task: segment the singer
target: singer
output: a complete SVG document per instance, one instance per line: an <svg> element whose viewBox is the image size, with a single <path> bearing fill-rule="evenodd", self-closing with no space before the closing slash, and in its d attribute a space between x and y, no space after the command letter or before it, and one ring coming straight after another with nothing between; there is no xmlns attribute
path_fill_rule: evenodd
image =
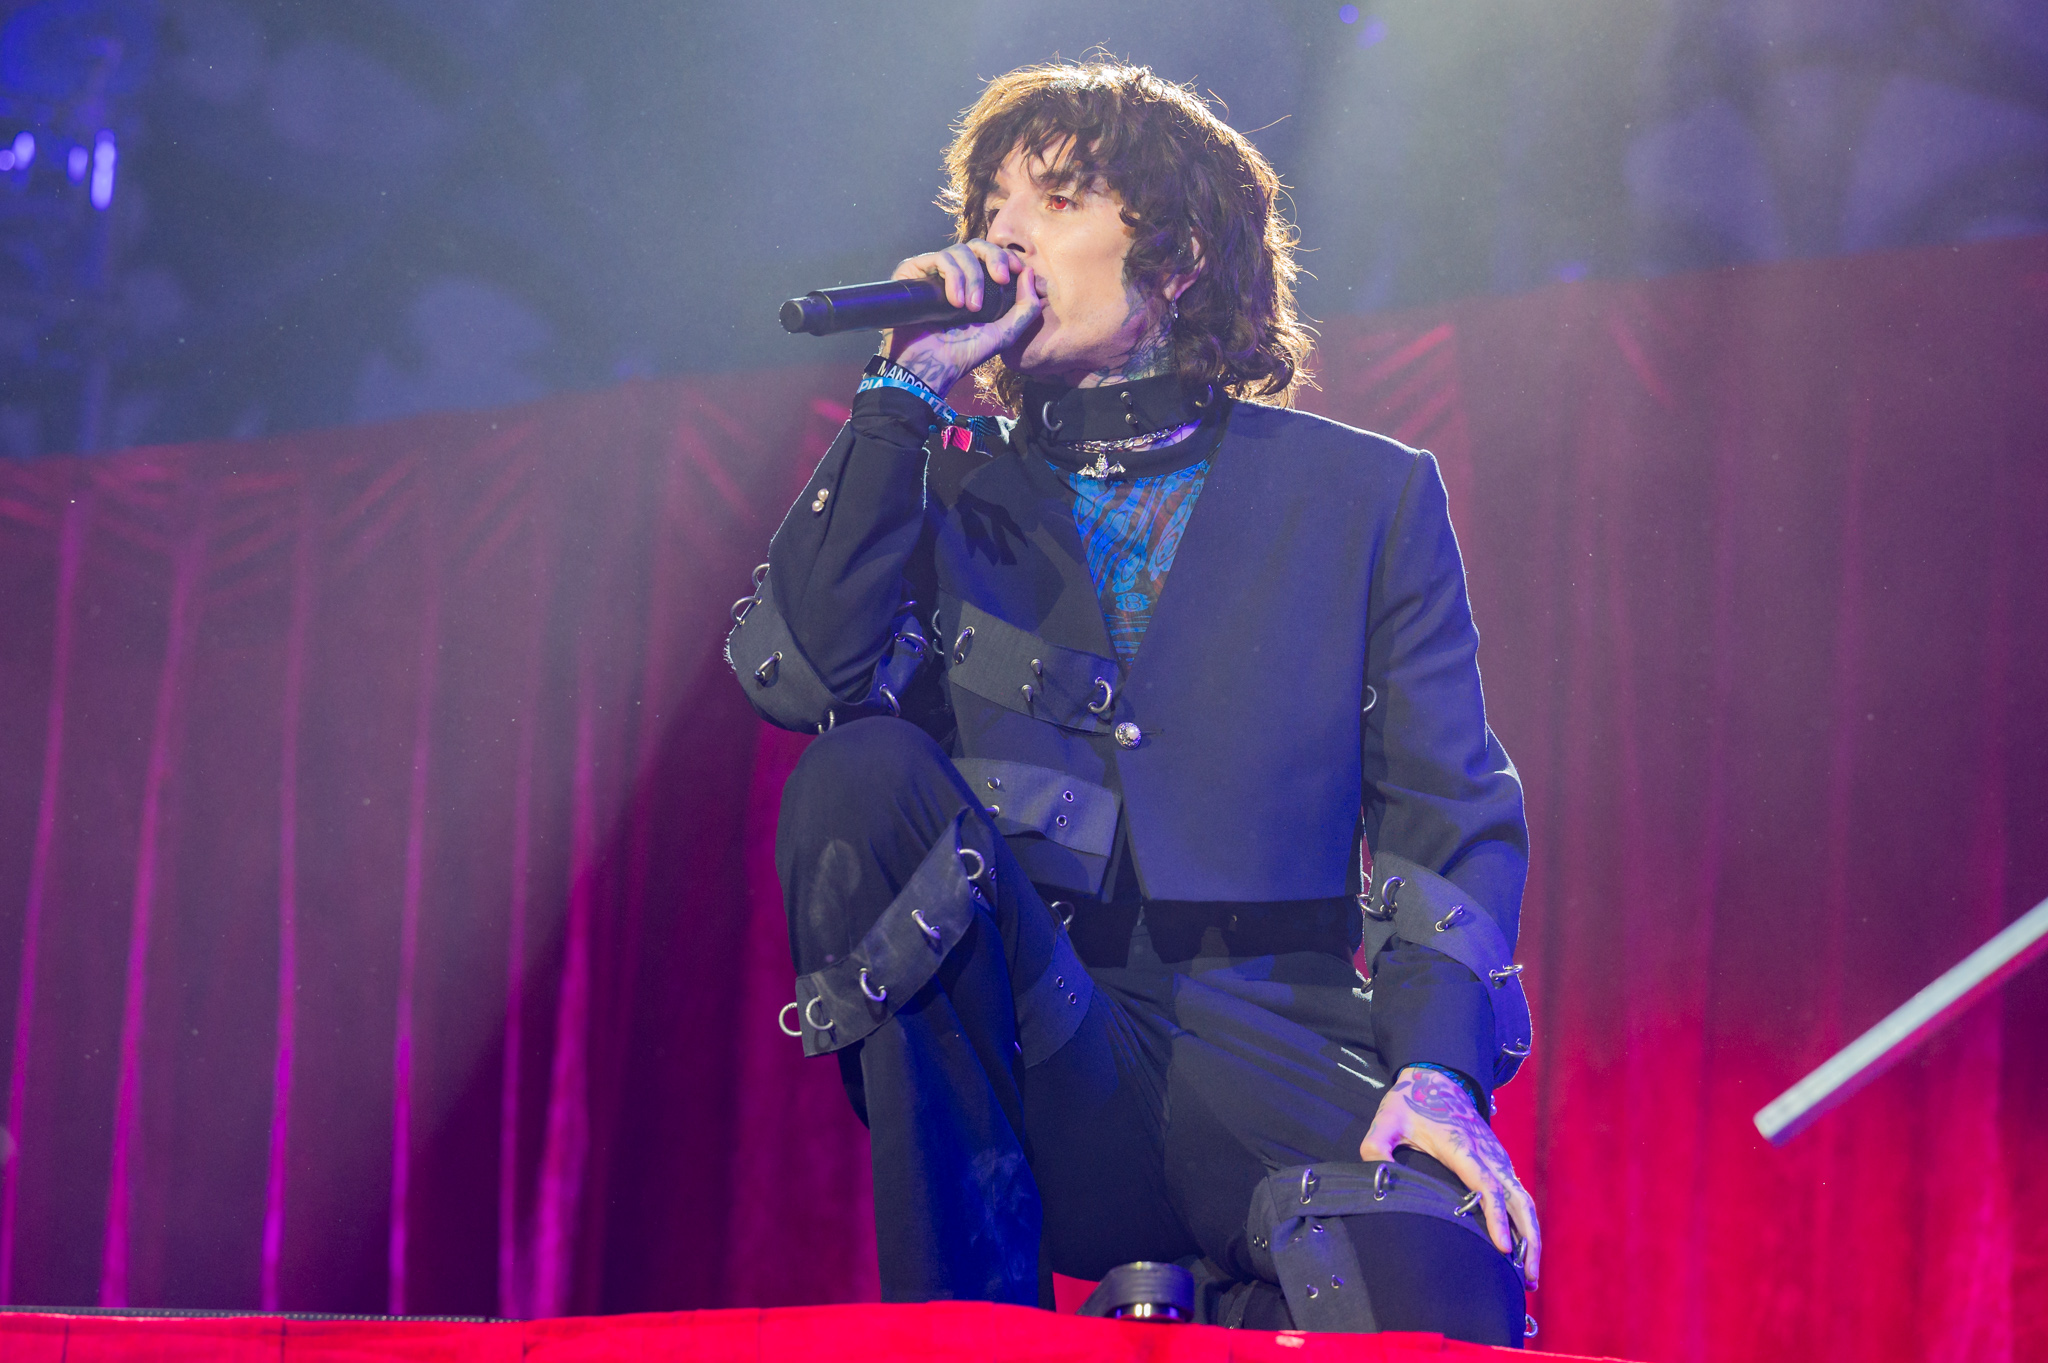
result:
<svg viewBox="0 0 2048 1363"><path fill-rule="evenodd" d="M1542 1253L1535 1209L1489 1125L1492 1095L1530 1049L1529 1011L1512 957L1529 847L1518 776L1487 725L1462 566L1435 460L1390 440L1288 409L1310 345L1293 303L1293 242L1269 163L1195 96L1139 67L1094 62L1030 67L995 79L964 118L946 161L957 243L903 262L896 277L938 276L952 305L976 309L991 281L1017 284L1016 304L992 322L897 328L859 380L850 419L781 525L727 647L741 687L769 722L818 734L788 781L777 838L806 1052L832 1055L872 1138L877 1235L885 1299L974 1298L1049 1305L1052 1270L1092 1279L1132 1260L1179 1262L1195 1274L1197 1319L1267 1329L1435 1331L1480 1343L1519 1344ZM944 398L968 373L1010 417L960 419Z"/></svg>

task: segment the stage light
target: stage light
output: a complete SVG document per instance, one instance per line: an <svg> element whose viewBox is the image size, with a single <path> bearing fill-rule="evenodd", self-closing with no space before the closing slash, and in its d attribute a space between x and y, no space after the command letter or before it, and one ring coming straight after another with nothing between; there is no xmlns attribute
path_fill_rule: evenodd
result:
<svg viewBox="0 0 2048 1363"><path fill-rule="evenodd" d="M1360 32L1358 38L1358 45L1362 47L1371 47L1376 45L1386 37L1387 29L1384 20L1376 17L1368 22Z"/></svg>
<svg viewBox="0 0 2048 1363"><path fill-rule="evenodd" d="M1357 5L1347 4L1339 7L1338 16L1341 22L1348 25L1356 23L1359 17L1359 11Z"/></svg>
<svg viewBox="0 0 2048 1363"><path fill-rule="evenodd" d="M0 172L10 171L14 169L16 164L14 155L11 149L0 149Z"/></svg>
<svg viewBox="0 0 2048 1363"><path fill-rule="evenodd" d="M73 146L67 155L67 172L71 180L75 183L84 181L88 168L89 154L84 146Z"/></svg>
<svg viewBox="0 0 2048 1363"><path fill-rule="evenodd" d="M23 169L27 168L34 159L36 144L34 136L30 132L22 131L15 137L11 149L14 167Z"/></svg>
<svg viewBox="0 0 2048 1363"><path fill-rule="evenodd" d="M110 132L102 131L96 139L93 157L93 168L90 192L91 202L96 209L105 210L110 203L114 186L116 159L116 146L114 137Z"/></svg>

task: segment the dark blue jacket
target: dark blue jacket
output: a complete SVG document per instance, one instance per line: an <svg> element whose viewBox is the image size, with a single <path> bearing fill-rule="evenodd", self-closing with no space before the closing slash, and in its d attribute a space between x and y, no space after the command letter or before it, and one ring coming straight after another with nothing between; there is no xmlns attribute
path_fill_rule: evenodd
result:
<svg viewBox="0 0 2048 1363"><path fill-rule="evenodd" d="M1429 1058L1492 1085L1509 1075L1528 1041L1527 1005L1508 967L1527 867L1527 832L1515 769L1487 727L1463 571L1434 459L1395 442L1304 413L1232 403L1204 485L1134 663L1122 669L1109 641L1072 515L1073 494L1006 422L976 420L972 448L944 441L917 399L888 389L866 393L772 541L766 574L727 649L754 708L772 723L806 731L873 712L903 712L947 746L1034 881L1090 894L1099 889L1123 819L1143 896L1173 901L1308 901L1357 893L1359 832L1373 850L1375 889L1400 867L1396 908L1368 904L1376 1035L1389 1066Z"/></svg>

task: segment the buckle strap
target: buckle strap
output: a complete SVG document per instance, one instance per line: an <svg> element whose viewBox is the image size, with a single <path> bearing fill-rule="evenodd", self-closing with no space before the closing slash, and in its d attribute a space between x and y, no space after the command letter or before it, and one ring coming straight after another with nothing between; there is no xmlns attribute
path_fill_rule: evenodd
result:
<svg viewBox="0 0 2048 1363"><path fill-rule="evenodd" d="M967 757L954 759L953 763L1003 835L1038 834L1076 851L1106 857L1113 851L1120 799L1113 790L1054 768L1000 759Z"/></svg>
<svg viewBox="0 0 2048 1363"><path fill-rule="evenodd" d="M994 886L994 856L985 825L964 808L932 847L904 887L845 959L796 980L796 1011L807 1057L838 1051L866 1038L931 979L941 962L966 933L977 910L986 907Z"/></svg>
<svg viewBox="0 0 2048 1363"><path fill-rule="evenodd" d="M1511 950L1494 919L1447 878L1394 854L1375 853L1371 879L1358 899L1364 911L1363 942L1369 961L1393 936L1435 950L1465 965L1486 988L1495 1021L1495 1061L1491 1087L1497 1088L1510 1080L1531 1050L1534 1022Z"/></svg>
<svg viewBox="0 0 2048 1363"><path fill-rule="evenodd" d="M938 621L946 626L937 643L944 651L948 680L961 688L1024 715L1084 733L1110 733L1120 713L1119 664L1113 660L1055 645L966 601L942 595Z"/></svg>
<svg viewBox="0 0 2048 1363"><path fill-rule="evenodd" d="M1246 1223L1248 1249L1255 1270L1281 1287L1296 1325L1314 1331L1372 1332L1378 1329L1345 1217L1388 1212L1423 1214L1458 1224L1492 1248L1475 1206L1460 1215L1457 1193L1438 1180L1389 1162L1340 1163L1286 1167L1271 1174L1255 1189Z"/></svg>
<svg viewBox="0 0 2048 1363"><path fill-rule="evenodd" d="M1028 1070L1054 1054L1071 1039L1088 1011L1094 992L1094 982L1073 949L1067 932L1055 932L1050 962L1037 981L1015 998L1019 1045L1023 1064Z"/></svg>
<svg viewBox="0 0 2048 1363"><path fill-rule="evenodd" d="M825 725L837 701L798 646L775 601L772 581L765 578L757 584L755 596L735 602L735 612L740 618L726 641L725 654L755 709L782 727L803 731Z"/></svg>

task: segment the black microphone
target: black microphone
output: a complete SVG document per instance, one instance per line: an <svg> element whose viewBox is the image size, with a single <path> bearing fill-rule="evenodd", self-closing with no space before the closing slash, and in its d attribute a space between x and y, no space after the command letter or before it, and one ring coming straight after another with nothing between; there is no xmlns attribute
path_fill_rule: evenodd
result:
<svg viewBox="0 0 2048 1363"><path fill-rule="evenodd" d="M1016 284L984 280L984 302L979 310L958 309L947 301L943 282L937 275L893 280L818 290L783 303L780 312L781 323L788 332L824 335L849 330L882 329L906 325L937 323L949 326L992 321L1006 314L1016 302Z"/></svg>

